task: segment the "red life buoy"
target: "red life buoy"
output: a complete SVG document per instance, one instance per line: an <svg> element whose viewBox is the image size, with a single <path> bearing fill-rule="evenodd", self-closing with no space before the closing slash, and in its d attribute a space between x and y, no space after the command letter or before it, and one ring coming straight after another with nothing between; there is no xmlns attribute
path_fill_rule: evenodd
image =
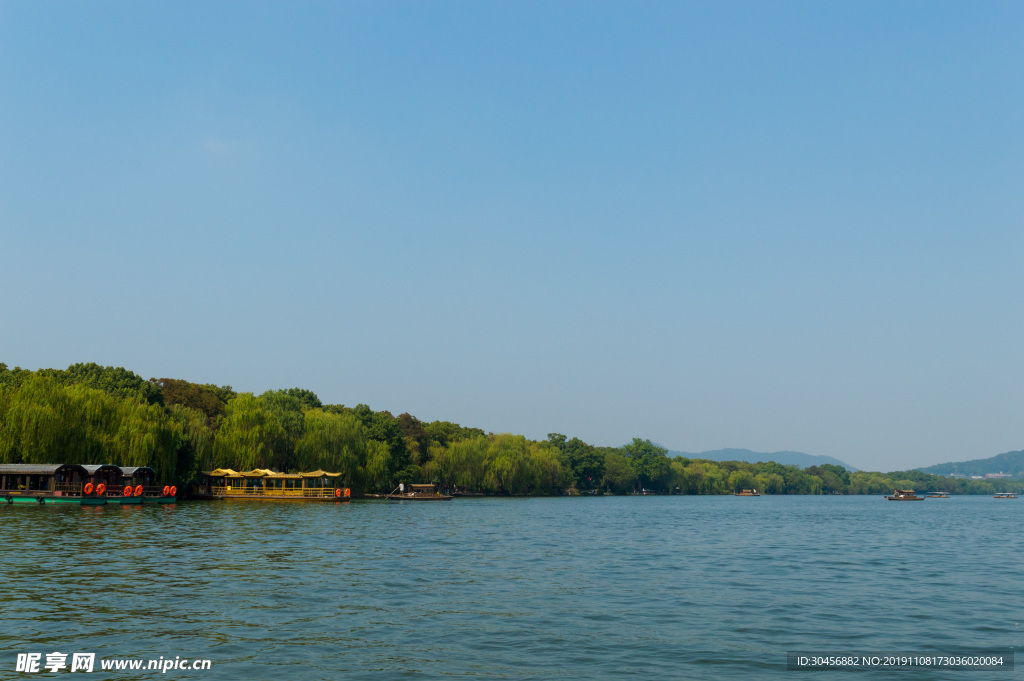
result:
<svg viewBox="0 0 1024 681"><path fill-rule="evenodd" d="M132 488L129 484L123 488L123 493L125 497L131 497L132 495Z"/></svg>
<svg viewBox="0 0 1024 681"><path fill-rule="evenodd" d="M141 496L143 492L143 487L141 484L136 486L134 492L134 496Z"/></svg>
<svg viewBox="0 0 1024 681"><path fill-rule="evenodd" d="M106 487L104 483L101 483L97 484L95 489L97 496L102 496L105 492Z"/></svg>
<svg viewBox="0 0 1024 681"><path fill-rule="evenodd" d="M83 490L85 495L88 495L92 493L94 487L92 483L90 482L91 483L86 483Z"/></svg>
<svg viewBox="0 0 1024 681"><path fill-rule="evenodd" d="M344 495L346 498L350 497L351 493L350 489L349 488L345 488L344 491Z"/></svg>
<svg viewBox="0 0 1024 681"><path fill-rule="evenodd" d="M176 486L171 486L170 491L170 496L175 498L177 489Z"/></svg>
<svg viewBox="0 0 1024 681"><path fill-rule="evenodd" d="M339 498L342 496L342 490L338 488L336 488L335 491L335 495L338 499Z"/></svg>
<svg viewBox="0 0 1024 681"><path fill-rule="evenodd" d="M169 496L170 487L165 485L162 491L164 497Z"/></svg>

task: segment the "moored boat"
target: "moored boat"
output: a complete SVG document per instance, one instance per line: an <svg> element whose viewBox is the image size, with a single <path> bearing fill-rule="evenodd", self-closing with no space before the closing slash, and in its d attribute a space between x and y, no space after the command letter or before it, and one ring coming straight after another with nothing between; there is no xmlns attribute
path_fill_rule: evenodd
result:
<svg viewBox="0 0 1024 681"><path fill-rule="evenodd" d="M282 501L324 501L347 502L351 497L351 490L342 486L341 473L330 473L321 470L297 473L281 473L266 469L256 469L246 472L237 472L231 469L218 469L204 473L204 482L192 489L192 496L201 499L240 499Z"/></svg>
<svg viewBox="0 0 1024 681"><path fill-rule="evenodd" d="M999 499L1015 499L1019 496L1015 493L1011 493L1007 492L1005 493L998 493L994 495L994 498Z"/></svg>
<svg viewBox="0 0 1024 681"><path fill-rule="evenodd" d="M735 496L762 496L756 489L750 490L752 489L744 489L740 491L732 493Z"/></svg>
<svg viewBox="0 0 1024 681"><path fill-rule="evenodd" d="M385 498L390 501L448 501L454 498L450 495L443 495L437 489L435 484L412 484L405 485L403 490L397 493L393 491L391 494L385 495Z"/></svg>
<svg viewBox="0 0 1024 681"><path fill-rule="evenodd" d="M926 492L924 497L931 498L948 498L949 494L945 492Z"/></svg>
<svg viewBox="0 0 1024 681"><path fill-rule="evenodd" d="M9 504L77 504L84 505L162 503L177 503L177 486L155 484L155 471L149 467L137 467L123 468L109 464L97 465L57 464L0 464L0 500Z"/></svg>
<svg viewBox="0 0 1024 681"><path fill-rule="evenodd" d="M885 499L899 501L907 501L924 500L926 497L917 496L914 490L905 490L895 489L892 496L886 496Z"/></svg>

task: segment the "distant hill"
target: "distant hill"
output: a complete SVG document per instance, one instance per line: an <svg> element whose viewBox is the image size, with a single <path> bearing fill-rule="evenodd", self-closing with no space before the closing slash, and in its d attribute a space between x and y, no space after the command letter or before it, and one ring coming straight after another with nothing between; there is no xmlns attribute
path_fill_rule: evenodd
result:
<svg viewBox="0 0 1024 681"><path fill-rule="evenodd" d="M858 469L842 461L832 457L815 455L791 451L784 451L769 453L760 453L745 449L721 449L696 453L669 451L668 456L680 456L688 458L698 458L716 461L741 461L753 463L773 461L785 465L795 465L804 468L814 465L830 464L842 466L848 471L855 473Z"/></svg>
<svg viewBox="0 0 1024 681"><path fill-rule="evenodd" d="M1016 477L1024 477L1024 451L1011 451L985 459L980 459L958 462L945 463L917 469L927 473L947 476L954 475L963 475L967 476L980 475L991 473L1006 473Z"/></svg>

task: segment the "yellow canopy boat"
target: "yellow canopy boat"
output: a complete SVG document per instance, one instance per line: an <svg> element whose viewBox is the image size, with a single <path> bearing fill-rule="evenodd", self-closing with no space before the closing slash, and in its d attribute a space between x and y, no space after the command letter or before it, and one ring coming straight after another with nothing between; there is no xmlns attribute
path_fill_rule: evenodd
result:
<svg viewBox="0 0 1024 681"><path fill-rule="evenodd" d="M343 486L342 473L334 473L318 470L310 472L288 473L277 472L267 469L256 469L246 472L238 472L231 469L218 469L204 472L204 482L194 490L193 496L197 498L216 499L246 499L292 501L350 501L351 490Z"/></svg>

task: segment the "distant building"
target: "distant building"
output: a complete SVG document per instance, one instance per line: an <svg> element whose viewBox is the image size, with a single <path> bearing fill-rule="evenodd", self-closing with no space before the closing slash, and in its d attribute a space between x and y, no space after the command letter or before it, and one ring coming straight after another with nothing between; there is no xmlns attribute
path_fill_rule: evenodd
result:
<svg viewBox="0 0 1024 681"><path fill-rule="evenodd" d="M1006 474L1000 471L999 473L991 473L985 474L985 478L989 479L996 478L1008 478L1013 476L1010 474Z"/></svg>
<svg viewBox="0 0 1024 681"><path fill-rule="evenodd" d="M984 479L984 476L977 475L973 475L972 474L971 479L980 480Z"/></svg>

